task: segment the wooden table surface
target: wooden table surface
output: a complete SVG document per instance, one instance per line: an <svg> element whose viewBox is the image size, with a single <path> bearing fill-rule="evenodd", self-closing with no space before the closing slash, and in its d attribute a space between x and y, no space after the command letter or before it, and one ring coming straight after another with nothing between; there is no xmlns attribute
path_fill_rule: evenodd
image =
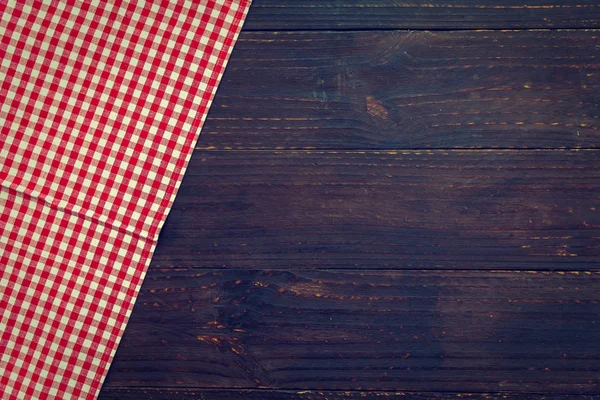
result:
<svg viewBox="0 0 600 400"><path fill-rule="evenodd" d="M600 30L599 0L255 0L214 102L110 373L99 398L103 400L126 399L418 399L600 399Z"/></svg>

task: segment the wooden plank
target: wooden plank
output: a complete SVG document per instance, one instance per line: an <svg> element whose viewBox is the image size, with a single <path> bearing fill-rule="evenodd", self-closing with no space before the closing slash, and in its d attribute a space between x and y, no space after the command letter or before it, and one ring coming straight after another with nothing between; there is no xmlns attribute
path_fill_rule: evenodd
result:
<svg viewBox="0 0 600 400"><path fill-rule="evenodd" d="M245 33L240 37L202 132L198 147L208 149L275 149L279 148L360 149L417 148L515 148L598 147L600 143L600 70L600 33L596 31L463 31L459 32L345 32Z"/></svg>
<svg viewBox="0 0 600 400"><path fill-rule="evenodd" d="M502 0L493 2L482 0L416 0L408 1L386 0L349 0L325 2L321 0L254 0L244 30L272 30L295 29L299 30L322 29L471 29L498 28L591 28L600 26L600 6L596 0L534 0L526 2L519 0Z"/></svg>
<svg viewBox="0 0 600 400"><path fill-rule="evenodd" d="M500 150L437 150L433 151L304 151L196 152L161 236L151 267L193 266L203 268L369 268L400 269L413 268L456 269L564 269L597 268L600 261L600 177L599 150L540 150L522 151Z"/></svg>
<svg viewBox="0 0 600 400"><path fill-rule="evenodd" d="M140 399L151 400L220 400L224 399L231 400L350 400L358 399L363 400L379 400L383 399L402 400L465 400L504 400L508 399L521 400L600 400L600 396L579 395L529 394L501 393L442 393L420 392L385 392L377 391L373 392L355 391L309 391L257 390L207 389L145 388L105 388L100 393L99 400L136 400Z"/></svg>
<svg viewBox="0 0 600 400"><path fill-rule="evenodd" d="M106 384L107 388L124 386L201 388L208 387L334 390L389 390L410 391L562 393L569 394L596 394L600 392L600 272L581 271L561 272L481 271L371 271L231 270L166 269L149 271Z"/></svg>

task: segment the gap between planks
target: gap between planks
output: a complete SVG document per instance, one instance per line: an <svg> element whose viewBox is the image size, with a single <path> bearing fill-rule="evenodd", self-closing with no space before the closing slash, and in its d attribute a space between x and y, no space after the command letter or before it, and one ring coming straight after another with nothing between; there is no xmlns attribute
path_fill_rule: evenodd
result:
<svg viewBox="0 0 600 400"><path fill-rule="evenodd" d="M149 386L145 387L135 386L107 386L103 388L106 392L117 391L159 391L163 390L185 392L185 391L196 392L226 393L253 392L275 394L279 393L283 394L300 395L319 395L330 394L334 395L353 394L365 394L386 397L396 396L427 395L435 396L438 395L456 395L457 398L464 397L473 397L473 395L483 395L485 399L493 400L495 395L500 398L507 398L505 396L525 395L544 396L539 400L548 399L552 399L575 398L589 400L598 400L594 397L600 395L600 390L598 393L582 395L572 394L555 394L537 391L500 392L478 391L461 392L451 391L435 391L431 392L427 391L400 390L364 390L350 389L346 390L306 389L283 389L248 387L229 387L217 388L213 387L171 386ZM102 399L104 393L101 393L100 399Z"/></svg>
<svg viewBox="0 0 600 400"><path fill-rule="evenodd" d="M334 147L326 147L272 148L247 148L243 149L223 148L216 148L213 146L198 146L193 149L197 151L224 152L264 152L268 153L279 152L315 152L332 153L359 154L367 152L372 153L383 153L387 154L423 152L492 152L546 152L589 151L593 152L600 151L600 148L586 147L566 147L544 148L540 147L524 148L507 148L485 147L464 147L442 148L415 147L413 148L375 148L353 149L346 149Z"/></svg>

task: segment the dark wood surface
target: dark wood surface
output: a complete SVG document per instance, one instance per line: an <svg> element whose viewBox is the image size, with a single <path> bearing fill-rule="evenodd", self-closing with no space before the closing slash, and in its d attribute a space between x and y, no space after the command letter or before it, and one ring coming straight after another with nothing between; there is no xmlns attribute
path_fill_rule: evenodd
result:
<svg viewBox="0 0 600 400"><path fill-rule="evenodd" d="M536 393L545 391L578 394L595 393L599 380L598 367L599 355L589 350L600 338L600 312L598 294L600 272L468 271L439 271L235 270L154 269L147 277L107 383L111 386L179 386L186 387L203 386L218 387L308 389L444 391L524 391Z"/></svg>
<svg viewBox="0 0 600 400"><path fill-rule="evenodd" d="M219 389L166 389L144 388L107 388L102 391L101 400L135 400L139 399L156 400L240 400L356 400L453 400L504 400L508 399L523 400L600 400L600 395L555 395L500 393L444 393L418 392L344 391L321 391L251 390Z"/></svg>
<svg viewBox="0 0 600 400"><path fill-rule="evenodd" d="M600 83L600 31L473 31L433 32L429 31L357 32L255 32L241 34L198 144L200 149L255 149L304 148L337 149L430 148L587 148L600 146L600 110L598 106Z"/></svg>
<svg viewBox="0 0 600 400"><path fill-rule="evenodd" d="M599 400L600 392L600 30L600 2L590 0L414 1L376 0L255 0L214 102L114 362L101 393L100 400L283 399L436 399Z"/></svg>
<svg viewBox="0 0 600 400"><path fill-rule="evenodd" d="M600 26L600 5L597 0L392 0L255 0L245 26L246 30L273 30L292 29L296 30L371 29L474 29L507 28L592 28Z"/></svg>
<svg viewBox="0 0 600 400"><path fill-rule="evenodd" d="M600 162L600 150L481 150L477 151L451 150L420 151L300 151L196 152L166 224L153 260L153 267L247 268L336 268L343 269L372 268L567 269L594 268L600 261Z"/></svg>

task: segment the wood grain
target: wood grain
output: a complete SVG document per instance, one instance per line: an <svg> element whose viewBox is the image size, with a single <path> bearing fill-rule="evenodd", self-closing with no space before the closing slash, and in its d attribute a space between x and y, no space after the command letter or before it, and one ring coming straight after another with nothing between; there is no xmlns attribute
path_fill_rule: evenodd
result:
<svg viewBox="0 0 600 400"><path fill-rule="evenodd" d="M600 261L599 243L600 231L600 150L543 150L521 151L499 150L431 151L368 151L196 152L160 238L151 268L186 266L206 268L373 268L396 269L416 268L523 269L564 269L597 268Z"/></svg>
<svg viewBox="0 0 600 400"><path fill-rule="evenodd" d="M461 32L340 32L246 33L240 37L205 125L198 146L204 149L301 149L478 148L517 148L598 147L600 143L600 31L465 31Z"/></svg>
<svg viewBox="0 0 600 400"><path fill-rule="evenodd" d="M474 392L512 392L594 394L600 393L600 315L599 298L600 272L580 271L563 272L507 271L373 271L226 270L167 269L150 271L145 282L105 386L177 387L188 388L198 387L370 390Z"/></svg>
<svg viewBox="0 0 600 400"><path fill-rule="evenodd" d="M99 400L136 400L140 399L151 400L248 400L352 400L356 399L365 400L383 400L387 399L398 400L503 400L509 399L524 400L600 400L600 396L588 395L555 395L500 393L442 393L420 392L386 392L376 391L372 392L356 391L316 391L252 390L218 389L167 389L145 388L106 388L100 395Z"/></svg>
<svg viewBox="0 0 600 400"><path fill-rule="evenodd" d="M600 3L596 0L428 0L401 1L391 0L256 0L231 58L175 204L160 237L158 248L100 399L211 400L439 399L600 400L600 150L600 31L578 28L600 28Z"/></svg>
<svg viewBox="0 0 600 400"><path fill-rule="evenodd" d="M254 0L244 30L272 30L293 29L302 30L325 29L446 29L507 28L591 28L600 26L600 6L596 0L533 0L526 2L519 0L496 0L492 2L483 0L416 0L408 1L386 0L353 0L333 1L311 0Z"/></svg>

